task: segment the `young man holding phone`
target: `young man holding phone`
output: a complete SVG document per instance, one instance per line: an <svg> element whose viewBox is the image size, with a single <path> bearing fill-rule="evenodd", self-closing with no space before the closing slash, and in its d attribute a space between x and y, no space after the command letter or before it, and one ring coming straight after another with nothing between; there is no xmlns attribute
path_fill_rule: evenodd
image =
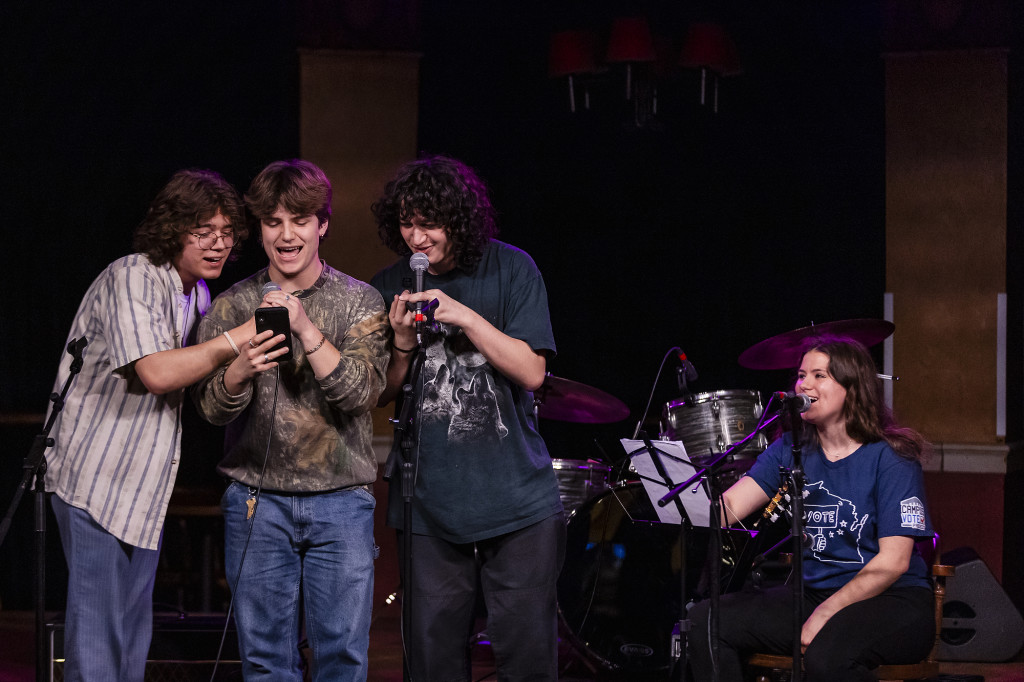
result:
<svg viewBox="0 0 1024 682"><path fill-rule="evenodd" d="M302 617L313 652L313 680L366 680L375 552L372 485L378 468L371 446L372 426L370 411L384 387L389 354L387 314L378 291L326 265L319 257L319 243L328 235L332 187L321 169L303 160L273 162L254 179L245 197L270 265L217 297L199 329L199 339L213 339L264 304L288 311L292 360L280 361L286 352L267 331L248 342L237 359L197 384L195 391L198 412L213 424L226 424L225 455L218 468L231 481L221 501L225 522L226 575L233 592L240 649L245 679L303 680L298 635Z"/></svg>

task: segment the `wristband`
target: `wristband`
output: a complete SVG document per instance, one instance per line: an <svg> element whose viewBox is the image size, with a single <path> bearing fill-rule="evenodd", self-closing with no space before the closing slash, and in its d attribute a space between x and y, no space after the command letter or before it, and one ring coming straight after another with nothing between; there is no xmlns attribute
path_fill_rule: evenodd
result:
<svg viewBox="0 0 1024 682"><path fill-rule="evenodd" d="M227 339L230 345L236 356L236 357L240 355L240 351L236 344L231 337L227 331L223 332L223 334Z"/></svg>

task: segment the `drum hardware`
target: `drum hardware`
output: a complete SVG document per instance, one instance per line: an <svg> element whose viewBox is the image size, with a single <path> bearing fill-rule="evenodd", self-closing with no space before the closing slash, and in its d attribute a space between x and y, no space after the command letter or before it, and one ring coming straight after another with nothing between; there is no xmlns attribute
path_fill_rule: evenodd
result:
<svg viewBox="0 0 1024 682"><path fill-rule="evenodd" d="M686 594L701 595L708 589L706 576L701 573L707 559L708 534L706 528L697 529L686 537L683 548L678 526L659 522L653 505L641 482L619 483L585 502L570 518L567 528L566 558L557 586L560 621L576 651L605 670L638 677L667 670L673 664L672 633L681 613L682 576L686 579ZM723 585L728 588L742 583L748 569L737 562L741 550L754 536L745 530L725 529L722 557ZM685 571L679 562L685 555Z"/></svg>
<svg viewBox="0 0 1024 682"><path fill-rule="evenodd" d="M559 459L552 459L552 463L558 483L559 491L567 521L578 508L589 499L606 491L609 487L609 474L612 467L593 460Z"/></svg>
<svg viewBox="0 0 1024 682"><path fill-rule="evenodd" d="M534 405L538 416L551 420L593 424L610 423L621 421L629 415L629 409L623 402L611 395L596 388L577 382L547 374L541 386L534 393Z"/></svg>
<svg viewBox="0 0 1024 682"><path fill-rule="evenodd" d="M745 368L770 370L779 369L791 369L799 364L807 340L821 336L839 336L851 338L867 346L872 346L889 337L895 331L895 325L887 320L871 319L853 319L835 321L801 328L770 337L746 349L739 357L739 364Z"/></svg>

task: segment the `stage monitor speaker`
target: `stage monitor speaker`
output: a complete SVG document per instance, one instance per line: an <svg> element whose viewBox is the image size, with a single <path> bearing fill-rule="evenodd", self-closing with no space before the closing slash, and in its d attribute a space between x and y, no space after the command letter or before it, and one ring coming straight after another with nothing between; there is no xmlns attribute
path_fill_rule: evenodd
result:
<svg viewBox="0 0 1024 682"><path fill-rule="evenodd" d="M220 645L225 620L222 614L155 614L152 640L147 658L145 682L209 682ZM50 669L50 682L64 682L64 622L60 620L47 623ZM242 680L240 665L236 633L233 623L229 626L217 670L217 680Z"/></svg>
<svg viewBox="0 0 1024 682"><path fill-rule="evenodd" d="M1013 658L1024 644L1024 620L1007 595L985 564L972 548L962 547L943 554L941 563L956 566L955 575L947 579L939 646L937 653L938 660L983 662L1002 662Z"/></svg>

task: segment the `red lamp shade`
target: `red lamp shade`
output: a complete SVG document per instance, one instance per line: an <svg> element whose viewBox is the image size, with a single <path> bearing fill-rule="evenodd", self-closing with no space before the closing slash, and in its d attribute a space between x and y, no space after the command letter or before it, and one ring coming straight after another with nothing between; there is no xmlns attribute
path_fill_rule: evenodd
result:
<svg viewBox="0 0 1024 682"><path fill-rule="evenodd" d="M649 25L644 17L621 17L614 20L611 27L607 52L606 61L610 63L621 62L650 62L655 61L655 54Z"/></svg>
<svg viewBox="0 0 1024 682"><path fill-rule="evenodd" d="M549 58L549 76L556 77L580 73L592 72L596 70L596 34L592 31L577 29L557 32L553 34L551 38Z"/></svg>
<svg viewBox="0 0 1024 682"><path fill-rule="evenodd" d="M736 75L741 72L739 57L734 42L719 25L707 22L698 22L690 25L680 60L680 65L689 68L708 69L722 76Z"/></svg>

